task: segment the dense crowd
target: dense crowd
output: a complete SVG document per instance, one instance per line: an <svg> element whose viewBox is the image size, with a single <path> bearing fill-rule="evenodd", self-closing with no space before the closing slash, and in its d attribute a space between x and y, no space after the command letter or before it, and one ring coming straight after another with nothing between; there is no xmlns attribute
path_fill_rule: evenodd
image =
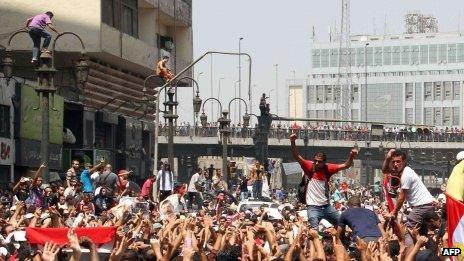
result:
<svg viewBox="0 0 464 261"><path fill-rule="evenodd" d="M310 139L325 140L364 140L369 138L371 130L364 125L331 125L325 124L311 125L307 124L303 125L295 124L272 124L269 134L269 138L283 139L287 137L293 132L298 132L301 138L306 136ZM371 138L380 140L389 141L432 142L460 142L464 141L464 129L455 127L431 127L399 126L383 126L382 135ZM195 127L188 122L180 122L175 129L175 135L180 136L200 136L213 137L219 135L219 130L218 123L213 122L209 123L205 126L199 126ZM257 127L242 127L240 123L230 125L231 137L235 137L248 138L253 136ZM167 135L168 129L166 125L160 124L160 131L161 135Z"/></svg>
<svg viewBox="0 0 464 261"><path fill-rule="evenodd" d="M432 197L413 170L405 165L407 157L403 152L393 150L388 153L384 165L387 181L384 194L379 183L369 188L359 186L349 187L346 182L335 182L330 176L351 166L357 151L353 148L346 162L339 164L326 163L324 153L316 153L313 160L302 159L294 145L291 151L304 170L301 187L289 189L288 193L280 188L271 189L268 180L275 168L275 161L265 165L257 162L250 168L249 175L236 178L236 184L226 183L219 169L198 169L187 184L177 184L168 163L159 172L145 181L141 189L130 184L131 171L121 170L116 174L112 172L111 166L102 162L81 169L79 161L74 160L72 166L67 172L65 182L43 186L41 174L45 166L41 166L30 179L24 177L12 188L1 192L0 218L1 226L1 240L0 255L3 260L81 260L85 249L90 249L85 258L92 260L170 260L174 259L193 260L409 260L439 260L441 248L447 246L447 234L444 228L445 216L443 212L444 196ZM29 239L20 233L27 228L68 228L66 245L47 242L42 246L28 243ZM78 228L96 228L111 227L116 228L115 243L109 255L104 255L90 237L77 235ZM387 201L396 196L396 205ZM464 169L460 160L456 168ZM455 186L455 190L462 191L462 186ZM296 137L292 136L291 140L293 145Z"/></svg>

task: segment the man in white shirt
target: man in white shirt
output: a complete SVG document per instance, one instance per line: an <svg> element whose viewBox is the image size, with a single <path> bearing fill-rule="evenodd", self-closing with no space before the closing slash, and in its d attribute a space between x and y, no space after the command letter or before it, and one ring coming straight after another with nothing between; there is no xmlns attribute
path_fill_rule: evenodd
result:
<svg viewBox="0 0 464 261"><path fill-rule="evenodd" d="M170 164L166 163L163 167L158 173L157 178L157 182L159 182L159 190L158 197L161 202L173 193L174 185L174 179Z"/></svg>
<svg viewBox="0 0 464 261"><path fill-rule="evenodd" d="M389 213L388 217L396 219L399 212L405 201L409 203L411 210L408 215L406 224L408 228L412 228L422 222L423 216L426 212L435 212L435 200L426 187L416 172L408 166L406 166L407 162L407 157L405 153L399 150L392 149L388 153L382 167L383 172L400 177L400 186L401 190L398 196L394 210ZM406 245L412 245L413 243L412 238L406 236Z"/></svg>
<svg viewBox="0 0 464 261"><path fill-rule="evenodd" d="M203 184L205 179L204 176L202 168L198 168L196 173L192 176L189 183L187 196L188 202L188 209L191 209L194 202L197 206L199 210L200 209L201 201L202 201L200 192L204 189L202 184Z"/></svg>

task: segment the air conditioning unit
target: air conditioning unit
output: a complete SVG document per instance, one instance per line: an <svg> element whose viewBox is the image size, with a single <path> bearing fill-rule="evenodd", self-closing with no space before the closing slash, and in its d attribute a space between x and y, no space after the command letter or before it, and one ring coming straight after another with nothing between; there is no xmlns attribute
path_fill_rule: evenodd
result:
<svg viewBox="0 0 464 261"><path fill-rule="evenodd" d="M175 47L173 42L171 41L166 41L165 44L166 49L171 50L175 49L173 48Z"/></svg>

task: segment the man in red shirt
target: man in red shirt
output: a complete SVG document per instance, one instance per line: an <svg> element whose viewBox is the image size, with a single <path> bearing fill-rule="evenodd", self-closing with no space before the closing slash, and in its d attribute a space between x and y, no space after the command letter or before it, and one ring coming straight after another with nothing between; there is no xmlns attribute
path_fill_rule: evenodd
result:
<svg viewBox="0 0 464 261"><path fill-rule="evenodd" d="M305 202L307 206L308 220L312 228L317 228L321 219L325 219L334 225L338 225L339 214L329 202L330 197L329 194L330 193L328 183L332 175L340 171L351 167L354 159L358 153L357 149L352 149L346 162L342 164L338 164L326 163L326 157L324 153L320 152L316 152L312 161L304 159L299 153L295 143L297 138L296 134L292 134L290 138L292 153L294 157L298 162L303 170L305 175L310 179L305 188Z"/></svg>

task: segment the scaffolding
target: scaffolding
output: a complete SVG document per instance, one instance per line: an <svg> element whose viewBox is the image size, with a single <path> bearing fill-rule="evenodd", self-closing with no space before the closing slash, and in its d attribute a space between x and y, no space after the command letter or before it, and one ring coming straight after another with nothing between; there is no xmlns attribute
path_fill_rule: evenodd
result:
<svg viewBox="0 0 464 261"><path fill-rule="evenodd" d="M405 18L406 26L406 33L408 34L425 33L437 33L438 31L438 22L437 18L431 15L424 15L417 11L413 12L411 12L407 14L406 14Z"/></svg>

